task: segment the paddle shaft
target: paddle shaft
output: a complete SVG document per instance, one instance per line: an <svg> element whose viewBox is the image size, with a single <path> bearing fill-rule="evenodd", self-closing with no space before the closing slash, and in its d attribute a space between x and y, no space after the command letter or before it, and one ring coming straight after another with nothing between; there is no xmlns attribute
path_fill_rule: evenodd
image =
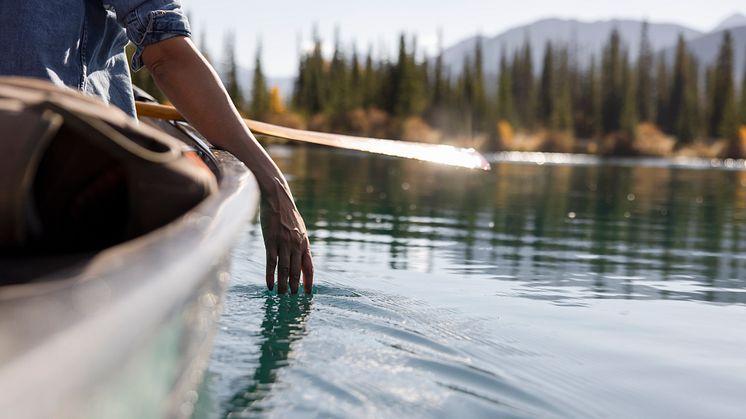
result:
<svg viewBox="0 0 746 419"><path fill-rule="evenodd" d="M490 170L490 165L482 155L475 150L450 146L415 142L359 137L294 129L248 119L243 119L247 126L253 133L290 140L340 148L413 159L454 166L473 169ZM184 117L172 106L137 101L136 106L138 116L159 119L184 121Z"/></svg>

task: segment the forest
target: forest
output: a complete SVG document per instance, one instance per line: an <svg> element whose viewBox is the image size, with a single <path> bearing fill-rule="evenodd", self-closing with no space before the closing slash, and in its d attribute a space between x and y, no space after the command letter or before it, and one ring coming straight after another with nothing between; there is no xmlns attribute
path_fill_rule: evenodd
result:
<svg viewBox="0 0 746 419"><path fill-rule="evenodd" d="M526 42L517 51L501 53L498 74L485 74L481 42L477 44L457 75L444 64L442 51L436 58L427 58L418 51L416 37L400 36L396 59L380 59L370 51L363 56L355 50L346 51L337 39L332 57L324 57L321 38L315 37L313 49L301 55L294 90L285 104L277 88L269 85L262 69L260 49L255 59L250 97L245 97L240 86L234 44L228 36L222 74L227 90L242 113L253 118L295 127L360 135L445 143L474 147L484 151L514 150L531 151L578 152L605 155L669 155L676 154L736 158L743 158L746 139L746 71L741 75L735 75L733 41L729 31L724 31L716 61L707 67L700 63L689 50L683 37L679 37L673 62L653 52L644 23L638 55L632 58L618 31L611 32L599 57L593 57L589 65L580 65L573 52L577 46L547 43L542 62L532 62L532 44ZM144 70L132 75L135 83L158 96L157 88Z"/></svg>

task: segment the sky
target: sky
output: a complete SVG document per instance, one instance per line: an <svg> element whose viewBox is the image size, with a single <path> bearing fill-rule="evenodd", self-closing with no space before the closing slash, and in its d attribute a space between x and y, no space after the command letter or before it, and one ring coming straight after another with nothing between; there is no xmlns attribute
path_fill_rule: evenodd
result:
<svg viewBox="0 0 746 419"><path fill-rule="evenodd" d="M710 30L723 19L735 13L746 14L746 0L519 0L510 2L494 0L283 0L266 1L242 0L180 0L190 17L195 39L198 43L203 36L212 55L219 59L223 51L223 43L227 33L235 33L238 63L252 69L257 45L262 44L262 62L265 73L272 77L288 77L296 74L299 52L310 47L315 26L328 51L332 48L337 30L342 46L350 50L354 46L362 53L372 47L376 54L394 55L400 32L417 35L419 48L431 54L437 51L439 30L446 47L475 34L494 36L505 30L547 17L574 18L587 21L617 18L646 19L653 22L677 23L703 31Z"/></svg>

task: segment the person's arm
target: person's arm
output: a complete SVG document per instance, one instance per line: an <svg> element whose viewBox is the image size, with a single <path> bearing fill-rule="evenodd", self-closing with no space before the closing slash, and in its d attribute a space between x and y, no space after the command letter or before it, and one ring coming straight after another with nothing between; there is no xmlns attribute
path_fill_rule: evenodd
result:
<svg viewBox="0 0 746 419"><path fill-rule="evenodd" d="M261 221L267 256L266 282L269 289L273 289L276 267L278 292L283 294L288 288L288 281L292 293L297 293L302 271L305 293L311 293L313 278L313 264L304 222L297 210L287 183L283 175L243 122L215 71L199 52L188 37L178 36L145 46L142 55L143 63L149 70L159 88L190 123L211 143L232 153L246 165L255 175L262 193Z"/></svg>

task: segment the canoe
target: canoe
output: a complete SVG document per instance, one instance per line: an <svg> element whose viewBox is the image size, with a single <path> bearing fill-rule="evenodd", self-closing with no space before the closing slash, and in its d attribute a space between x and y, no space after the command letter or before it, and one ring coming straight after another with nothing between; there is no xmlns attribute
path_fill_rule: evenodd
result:
<svg viewBox="0 0 746 419"><path fill-rule="evenodd" d="M0 416L10 418L136 418L189 417L193 411L221 311L223 294L230 276L230 251L247 220L256 215L260 192L251 173L231 154L210 149L185 123L161 123L150 121L191 145L218 178L218 189L195 207L168 224L137 238L95 252L81 259L54 261L55 268L30 282L0 286ZM37 262L31 258L22 262L32 267Z"/></svg>

